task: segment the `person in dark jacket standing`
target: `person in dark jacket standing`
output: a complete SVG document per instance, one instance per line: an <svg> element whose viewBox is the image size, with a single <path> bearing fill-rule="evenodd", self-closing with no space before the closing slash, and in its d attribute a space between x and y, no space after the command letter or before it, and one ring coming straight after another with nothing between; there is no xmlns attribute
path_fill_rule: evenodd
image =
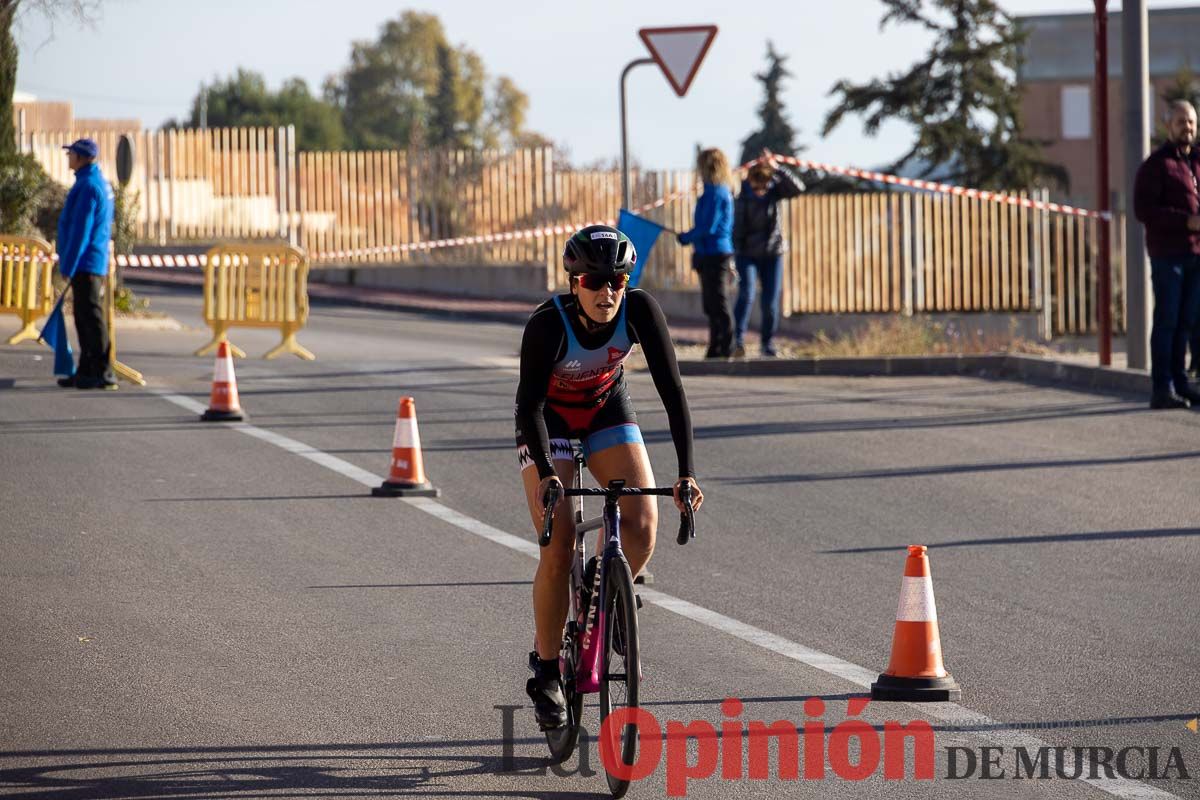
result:
<svg viewBox="0 0 1200 800"><path fill-rule="evenodd" d="M694 245L693 268L698 272L701 284L703 308L709 322L710 332L706 358L728 358L731 353L733 333L732 321L726 289L726 278L733 268L732 228L733 224L733 199L729 164L723 152L715 147L700 152L697 161L697 169L703 182L703 191L694 209L694 228L677 236L679 244Z"/></svg>
<svg viewBox="0 0 1200 800"><path fill-rule="evenodd" d="M798 196L805 189L802 181L788 170L778 165L765 149L762 159L751 168L735 202L734 211L733 241L739 285L734 311L735 326L733 356L737 358L745 356L744 339L755 297L756 279L761 283L761 355L772 358L777 354L771 340L778 328L782 282L782 255L786 248L780 225L778 205L781 200Z"/></svg>
<svg viewBox="0 0 1200 800"><path fill-rule="evenodd" d="M76 173L76 180L66 199L58 224L56 249L58 254L60 273L70 281L73 297L74 319L80 346L79 366L75 375L58 381L60 386L84 389L117 389L117 383L110 365L111 342L102 299L109 267L109 252L113 214L113 191L95 161L99 149L93 140L85 138L63 147L67 151L68 165Z"/></svg>
<svg viewBox="0 0 1200 800"><path fill-rule="evenodd" d="M1137 170L1134 189L1134 209L1137 219L1144 225L1147 251L1150 258L1154 308L1150 345L1152 386L1151 409L1187 408L1191 404L1200 404L1200 395L1189 387L1185 369L1185 360L1190 334L1200 314L1200 154L1193 145L1196 136L1197 120L1195 109L1186 101L1175 101L1168 110L1169 141L1150 155Z"/></svg>

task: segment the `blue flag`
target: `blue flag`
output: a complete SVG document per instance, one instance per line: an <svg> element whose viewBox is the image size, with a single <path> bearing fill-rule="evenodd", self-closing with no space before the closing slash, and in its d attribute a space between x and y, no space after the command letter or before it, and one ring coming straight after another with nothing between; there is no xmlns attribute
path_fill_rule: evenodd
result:
<svg viewBox="0 0 1200 800"><path fill-rule="evenodd" d="M648 262L650 253L659 235L665 228L657 223L634 214L622 208L619 213L617 228L631 239L637 254L637 261L630 279L630 285L636 287L640 280L644 266Z"/></svg>
<svg viewBox="0 0 1200 800"><path fill-rule="evenodd" d="M55 350L54 369L54 374L59 376L70 377L75 374L75 365L72 351L67 333L63 311L63 305L66 294L65 290L56 303L41 332L40 339Z"/></svg>

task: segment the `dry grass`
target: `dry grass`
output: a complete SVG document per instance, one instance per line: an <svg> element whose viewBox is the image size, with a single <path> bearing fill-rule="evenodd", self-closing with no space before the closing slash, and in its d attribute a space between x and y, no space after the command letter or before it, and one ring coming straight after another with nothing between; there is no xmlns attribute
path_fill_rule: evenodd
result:
<svg viewBox="0 0 1200 800"><path fill-rule="evenodd" d="M777 351L781 357L810 358L862 357L955 354L1014 353L1044 355L1052 354L1053 350L1036 342L1017 335L1014 328L1007 333L991 332L954 322L943 324L915 318L890 317L868 321L865 327L843 335L831 336L821 330L810 340L777 339ZM700 345L684 344L677 347L680 358L703 358L705 347ZM758 355L756 343L747 345L747 355L752 357Z"/></svg>

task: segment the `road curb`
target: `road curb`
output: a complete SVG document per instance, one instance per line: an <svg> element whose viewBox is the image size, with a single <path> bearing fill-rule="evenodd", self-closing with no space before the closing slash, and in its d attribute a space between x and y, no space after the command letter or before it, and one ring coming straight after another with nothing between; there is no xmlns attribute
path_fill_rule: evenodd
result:
<svg viewBox="0 0 1200 800"><path fill-rule="evenodd" d="M691 376L719 375L726 376L848 376L934 376L961 375L1013 379L1031 383L1063 385L1109 393L1149 395L1152 386L1147 372L1084 365L1035 356L1009 354L950 355L831 358L756 359L726 361L714 360L684 360L679 362L680 374Z"/></svg>

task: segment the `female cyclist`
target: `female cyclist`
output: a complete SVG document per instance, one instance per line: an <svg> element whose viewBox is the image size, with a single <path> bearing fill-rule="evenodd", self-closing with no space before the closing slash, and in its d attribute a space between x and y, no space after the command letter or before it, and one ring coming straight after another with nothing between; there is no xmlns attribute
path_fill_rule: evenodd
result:
<svg viewBox="0 0 1200 800"><path fill-rule="evenodd" d="M653 485L655 480L624 379L623 364L635 344L641 344L652 379L665 407L678 460L679 480L675 485L675 505L682 512L679 490L684 481L692 482L692 507L698 510L704 498L694 478L690 415L665 317L656 301L643 290L626 288L637 255L630 240L615 228L596 224L576 232L564 246L563 263L570 276L570 292L547 300L531 315L523 335L515 413L517 452L534 529L540 530L544 515L544 498L552 483L570 484L574 468L570 439L580 439L590 471L601 486L620 478L633 487ZM539 726L546 729L564 726L567 714L557 659L569 605L569 571L574 543L573 520L569 513L556 513L551 544L541 550L533 591L536 650L529 656L534 675L526 684ZM642 570L653 552L658 511L653 497L630 496L620 499L622 546L633 576Z"/></svg>

